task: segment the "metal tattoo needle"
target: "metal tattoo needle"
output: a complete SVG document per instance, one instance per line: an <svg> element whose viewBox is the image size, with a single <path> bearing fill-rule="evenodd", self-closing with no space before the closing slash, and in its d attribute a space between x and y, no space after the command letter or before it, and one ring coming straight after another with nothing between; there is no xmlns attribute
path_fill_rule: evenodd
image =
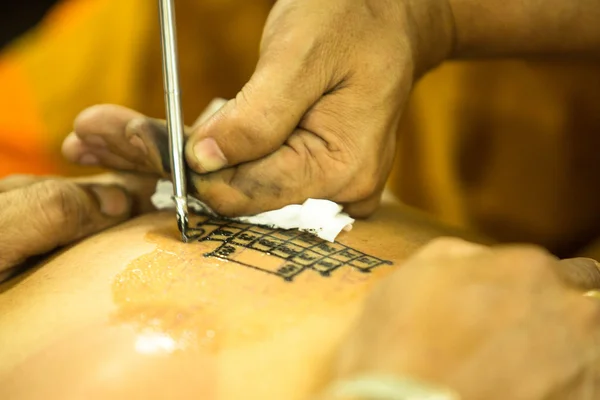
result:
<svg viewBox="0 0 600 400"><path fill-rule="evenodd" d="M183 242L187 242L188 217L187 194L184 155L183 156L184 142L183 120L180 99L180 94L178 70L178 62L174 0L159 0L162 47L163 71L165 97L172 175L174 190L173 198L175 202L178 226Z"/></svg>

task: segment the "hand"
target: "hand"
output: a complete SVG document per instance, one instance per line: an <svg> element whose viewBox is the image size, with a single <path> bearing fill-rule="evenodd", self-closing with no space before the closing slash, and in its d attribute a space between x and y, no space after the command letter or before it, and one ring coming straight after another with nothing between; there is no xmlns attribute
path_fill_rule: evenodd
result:
<svg viewBox="0 0 600 400"><path fill-rule="evenodd" d="M396 127L415 76L442 59L450 50L452 26L443 0L279 0L274 6L264 29L260 58L255 73L239 94L205 122L190 129L186 150L187 160L191 168L201 175L194 176L191 187L196 196L225 216L247 215L278 208L291 203L301 203L309 197L329 199L344 204L347 212L357 217L367 216L376 208L394 157ZM100 149L83 137L107 134L106 124L90 125L89 129L76 129L75 134L86 143L85 149L91 154L103 153L94 160L108 167L116 167L119 158L131 167L131 156L122 145L114 144L108 148L117 158L108 157L106 148ZM128 124L124 116L129 114L130 120L143 117L130 110L114 108L94 111L104 114L106 121L114 126L119 122L124 136ZM67 145L66 155L75 160L94 159L70 150ZM70 139L70 148L75 148L74 139Z"/></svg>
<svg viewBox="0 0 600 400"><path fill-rule="evenodd" d="M134 177L106 175L71 180L56 178L16 175L0 180L0 219L2 226L0 230L0 282L9 275L11 269L32 256L42 254L117 224L127 219L132 215L148 209L150 192L154 187L152 181Z"/></svg>
<svg viewBox="0 0 600 400"><path fill-rule="evenodd" d="M600 287L600 273L597 263L589 259L558 260L541 249L527 246L515 246L491 248L472 244L455 239L441 239L427 246L407 261L375 291L368 301L355 329L343 346L340 355L338 376L347 378L360 374L385 374L408 375L457 390L463 400L596 398L600 392L600 363L598 357L598 340L600 333L600 300L582 296L583 291Z"/></svg>

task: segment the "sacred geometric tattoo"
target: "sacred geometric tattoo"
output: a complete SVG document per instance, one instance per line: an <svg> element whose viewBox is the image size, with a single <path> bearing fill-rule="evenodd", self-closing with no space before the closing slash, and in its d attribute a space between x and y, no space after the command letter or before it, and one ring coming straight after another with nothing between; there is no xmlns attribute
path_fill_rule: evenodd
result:
<svg viewBox="0 0 600 400"><path fill-rule="evenodd" d="M216 250L204 254L205 257L214 257L230 261L277 276L289 281L303 272L310 270L315 271L326 277L338 268L347 266L365 273L369 272L374 268L384 265L392 265L391 261L383 260L348 247L338 243L330 243L310 234L296 230L280 230L262 226L250 225L217 219L209 219L188 230L192 240L222 242ZM261 252L275 257L280 261L269 265L262 262L260 266L248 261L249 257L244 257L243 253L248 250Z"/></svg>

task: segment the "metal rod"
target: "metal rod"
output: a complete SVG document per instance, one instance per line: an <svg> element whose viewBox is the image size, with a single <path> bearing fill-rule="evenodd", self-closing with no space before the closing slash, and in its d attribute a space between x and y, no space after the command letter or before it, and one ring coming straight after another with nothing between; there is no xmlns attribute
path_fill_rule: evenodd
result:
<svg viewBox="0 0 600 400"><path fill-rule="evenodd" d="M175 17L174 0L159 0L162 50L165 99L171 161L171 166L174 189L174 199L176 208L178 227L181 233L182 242L187 242L188 216L187 195L184 154L184 133L179 84L177 42Z"/></svg>

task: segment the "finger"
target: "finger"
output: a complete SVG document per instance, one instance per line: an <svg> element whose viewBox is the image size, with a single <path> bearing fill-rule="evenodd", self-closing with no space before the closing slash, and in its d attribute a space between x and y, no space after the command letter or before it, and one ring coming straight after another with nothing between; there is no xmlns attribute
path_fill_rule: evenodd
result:
<svg viewBox="0 0 600 400"><path fill-rule="evenodd" d="M351 203L345 204L343 210L348 214L354 218L366 218L373 214L378 208L381 202L384 189L383 187L370 196L363 200Z"/></svg>
<svg viewBox="0 0 600 400"><path fill-rule="evenodd" d="M297 17L294 12L277 14L276 5L269 26L283 26L286 30L266 31L263 50L255 71L251 78L234 99L230 100L206 122L195 129L186 145L186 159L191 168L200 173L210 172L249 161L258 159L271 153L280 147L294 130L304 115L320 97L340 84L345 78L341 68L334 72L333 63L323 49L324 41L319 39L311 40L310 24L298 24L290 22Z"/></svg>
<svg viewBox="0 0 600 400"><path fill-rule="evenodd" d="M47 180L0 195L0 219L3 223L3 228L0 234L0 270L5 270L23 261L30 256L41 254L116 224L128 218L131 207L129 196L122 188L115 186L90 185L85 186L62 180Z"/></svg>
<svg viewBox="0 0 600 400"><path fill-rule="evenodd" d="M84 186L89 185L114 186L125 188L130 196L131 204L131 215L134 216L156 210L151 201L151 197L156 188L157 178L155 177L133 173L125 173L109 173L73 178L68 180Z"/></svg>
<svg viewBox="0 0 600 400"><path fill-rule="evenodd" d="M78 138L82 140L86 150L101 149L106 149L108 145L107 140L114 136L118 136L124 134L127 125L132 119L145 117L142 114L127 108L115 105L105 104L107 105L96 105L88 108L81 112L76 118L74 124L74 130ZM76 154L64 154L67 156L75 156L75 162L80 161L76 158L86 154Z"/></svg>
<svg viewBox="0 0 600 400"><path fill-rule="evenodd" d="M7 177L0 179L0 193L6 192L12 190L27 186L39 181L49 179L47 176L30 175L20 174L12 175Z"/></svg>
<svg viewBox="0 0 600 400"><path fill-rule="evenodd" d="M114 105L99 105L85 109L75 120L75 131L66 138L63 144L63 155L68 159L74 162L85 165L99 165L113 169L142 172L165 175L165 167L168 163L168 136L163 122L148 118L137 112L126 108Z"/></svg>
<svg viewBox="0 0 600 400"><path fill-rule="evenodd" d="M102 166L113 169L126 171L131 170L136 170L136 165L130 161L114 153L107 148L105 142L101 145L99 141L94 145L90 144L73 132L68 135L63 142L62 149L63 156L68 160L83 166Z"/></svg>
<svg viewBox="0 0 600 400"><path fill-rule="evenodd" d="M373 190L354 174L348 174L347 162L331 154L326 142L311 132L301 129L296 129L283 146L271 154L259 160L242 164L238 166L207 174L190 173L190 193L202 200L221 215L232 217L243 215L252 215L262 212L277 209L290 204L301 204L308 198L323 198L338 202L345 206L344 210L354 217L366 217L377 209L385 183L383 179L377 184Z"/></svg>
<svg viewBox="0 0 600 400"><path fill-rule="evenodd" d="M591 290L600 289L600 265L594 259L580 257L576 258L562 260L557 263L555 270L562 281L575 288L586 291Z"/></svg>
<svg viewBox="0 0 600 400"><path fill-rule="evenodd" d="M339 201L334 197L348 182L344 180L332 180L331 176L340 176L340 171L344 168L343 164L331 160L325 143L319 138L304 130L297 130L284 145L272 154L257 161L243 164L217 172L203 175L190 174L190 192L205 202L218 213L225 216L253 215L262 212L277 209L290 204L299 204L318 193L320 198L328 198L334 201ZM325 164L329 168L321 168Z"/></svg>

